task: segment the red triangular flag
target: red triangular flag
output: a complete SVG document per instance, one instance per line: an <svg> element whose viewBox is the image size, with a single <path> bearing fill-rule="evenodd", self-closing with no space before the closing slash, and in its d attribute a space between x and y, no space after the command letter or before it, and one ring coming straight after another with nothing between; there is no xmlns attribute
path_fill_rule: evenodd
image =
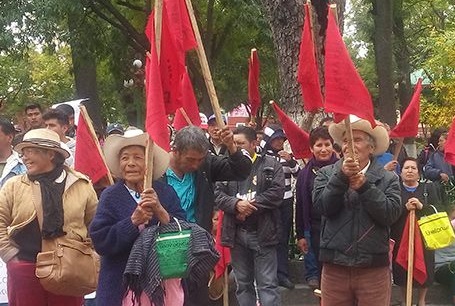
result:
<svg viewBox="0 0 455 306"><path fill-rule="evenodd" d="M390 133L390 137L413 137L417 136L418 132L418 128L420 113L420 96L422 88L422 78L419 79L415 87L414 93L410 102L399 122Z"/></svg>
<svg viewBox="0 0 455 306"><path fill-rule="evenodd" d="M181 96L180 98L182 107L193 125L197 126L201 126L201 119L199 113L198 105L188 73L187 74L186 70L182 77L181 86ZM187 121L179 108L176 111L173 124L174 128L178 130L188 125Z"/></svg>
<svg viewBox="0 0 455 306"><path fill-rule="evenodd" d="M317 65L314 50L314 44L311 31L310 12L309 4L305 4L305 19L300 47L298 70L298 81L301 86L303 98L303 106L305 110L310 112L317 111L318 109L323 107L322 97Z"/></svg>
<svg viewBox="0 0 455 306"><path fill-rule="evenodd" d="M222 223L223 221L224 213L221 209L218 212L218 222L217 227L215 247L217 251L218 251L220 255L220 259L219 260L215 266L215 277L216 279L222 276L227 267L231 260L230 249L221 245Z"/></svg>
<svg viewBox="0 0 455 306"><path fill-rule="evenodd" d="M414 242L414 257L413 278L419 283L423 285L427 278L427 276L424 255L424 250L420 230L416 221L415 229ZM401 240L397 254L396 258L396 262L407 271L408 257L409 235L409 218L409 213L402 234Z"/></svg>
<svg viewBox="0 0 455 306"><path fill-rule="evenodd" d="M299 159L309 158L313 155L310 150L309 134L303 130L284 113L279 107L276 103L271 103L276 112L281 123L292 150L295 157Z"/></svg>
<svg viewBox="0 0 455 306"><path fill-rule="evenodd" d="M90 118L85 118L84 112L82 111L79 116L77 128L77 135L74 160L75 159L74 169L88 176L92 181L95 184L109 173L107 166L100 152L98 139L94 139L90 131L89 124L91 124Z"/></svg>
<svg viewBox="0 0 455 306"><path fill-rule="evenodd" d="M197 43L195 38L187 8L184 0L168 0L164 2L166 9L167 16L170 22L169 25L170 32L178 49L182 51L187 51L197 47Z"/></svg>
<svg viewBox="0 0 455 306"><path fill-rule="evenodd" d="M160 72L160 68L158 65L154 29L154 17L152 12L149 17L148 23L146 29L147 35L150 40L150 52L146 57L145 75L146 87L146 118L145 122L146 130L152 139L162 148L168 151L170 150L169 140L170 142L169 131L167 125L168 120L165 110L162 86Z"/></svg>
<svg viewBox="0 0 455 306"><path fill-rule="evenodd" d="M251 114L252 118L256 117L256 116L261 104L261 101L259 89L259 83L260 65L259 60L256 49L252 49L249 60L248 89L248 97L251 109Z"/></svg>
<svg viewBox="0 0 455 306"><path fill-rule="evenodd" d="M376 126L374 115L372 100L370 95L355 67L345 46L331 10L329 8L328 13L328 23L326 35L325 52L325 111L345 115L352 114L369 121L373 128Z"/></svg>
<svg viewBox="0 0 455 306"><path fill-rule="evenodd" d="M446 142L444 148L444 159L450 164L455 166L455 117L454 117L448 134Z"/></svg>

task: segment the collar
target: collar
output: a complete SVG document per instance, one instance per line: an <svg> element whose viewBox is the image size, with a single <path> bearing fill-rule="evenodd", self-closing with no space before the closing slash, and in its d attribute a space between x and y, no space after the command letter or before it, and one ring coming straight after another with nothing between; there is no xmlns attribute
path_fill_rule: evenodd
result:
<svg viewBox="0 0 455 306"><path fill-rule="evenodd" d="M367 171L368 170L371 163L371 159L370 161L369 159L368 164L359 172L365 175Z"/></svg>

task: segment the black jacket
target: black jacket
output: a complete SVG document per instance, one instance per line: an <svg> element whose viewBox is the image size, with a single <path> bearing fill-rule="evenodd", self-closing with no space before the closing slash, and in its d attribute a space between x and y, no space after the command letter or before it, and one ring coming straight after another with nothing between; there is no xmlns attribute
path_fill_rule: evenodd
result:
<svg viewBox="0 0 455 306"><path fill-rule="evenodd" d="M373 159L366 173L367 181L359 190L355 191L349 188L348 178L341 171L342 160L321 169L315 179L313 193L313 207L320 211L323 217L321 226L320 261L351 267L367 267L388 266L389 238L390 227L400 216L402 212L400 187L398 176L394 173L386 170Z"/></svg>
<svg viewBox="0 0 455 306"><path fill-rule="evenodd" d="M214 190L213 186L216 181L220 181L233 180L233 181L246 179L250 173L252 165L250 157L242 153L239 149L237 152L231 155L223 156L218 156L208 153L202 165L196 172L195 182L196 186L195 205L195 213L196 223L209 232L212 232L212 216L215 202L214 195ZM167 181L167 177L163 178Z"/></svg>
<svg viewBox="0 0 455 306"><path fill-rule="evenodd" d="M244 194L246 189L250 186L255 185L256 195L255 195L257 211L252 214L257 216L257 227L259 246L277 245L280 236L280 217L278 208L282 205L284 192L285 188L284 183L284 173L281 165L275 158L268 156L258 156L251 171L251 174L247 180L240 182L221 182L217 183L215 193L217 206L225 212L223 219L221 238L223 246L233 247L235 241L237 226L241 226L242 222L236 219L236 203L240 200L235 196L238 194Z"/></svg>

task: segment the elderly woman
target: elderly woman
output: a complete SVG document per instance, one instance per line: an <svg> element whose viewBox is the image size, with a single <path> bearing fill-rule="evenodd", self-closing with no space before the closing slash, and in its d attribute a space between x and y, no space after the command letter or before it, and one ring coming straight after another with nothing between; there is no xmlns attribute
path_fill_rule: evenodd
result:
<svg viewBox="0 0 455 306"><path fill-rule="evenodd" d="M90 233L96 250L101 256L101 268L97 293L97 306L120 306L127 293L122 280L127 261L132 247L143 227L159 223L167 224L172 216L184 220L186 215L180 206L180 201L172 187L156 179L160 178L168 166L169 160L168 153L153 143L153 185L149 188L143 189L144 177L146 171L145 158L145 149L147 140L149 136L138 129L126 130L124 135L111 135L105 140L104 149L106 161L113 175L121 179L116 184L103 191L95 217L90 228Z"/></svg>
<svg viewBox="0 0 455 306"><path fill-rule="evenodd" d="M418 218L424 215L435 213L430 205L438 205L441 201L439 194L433 183L421 183L420 180L421 173L420 172L421 167L418 163L417 159L410 157L406 157L401 166L401 195L403 207L403 211L399 219L391 228L391 238L395 240L393 268L393 279L395 284L401 287L402 297L404 304L406 293L407 272L398 264L395 261L408 214L410 210L416 210L416 217ZM425 283L421 284L414 282L414 287L419 288L419 300L417 305L421 306L425 305L425 300L428 287L432 284L434 276L434 251L424 249L424 254L427 276Z"/></svg>
<svg viewBox="0 0 455 306"><path fill-rule="evenodd" d="M83 302L83 297L59 295L45 290L35 275L37 253L42 252L42 242L65 236L76 236L84 238L88 236L88 226L94 216L98 200L92 185L85 176L64 166L64 161L71 153L62 147L57 133L47 129L33 129L25 134L22 142L15 146L15 151L22 153L22 159L27 168L26 174L10 178L0 191L0 257L7 265L8 277L7 281L9 305L24 306L32 305L37 306L80 306Z"/></svg>

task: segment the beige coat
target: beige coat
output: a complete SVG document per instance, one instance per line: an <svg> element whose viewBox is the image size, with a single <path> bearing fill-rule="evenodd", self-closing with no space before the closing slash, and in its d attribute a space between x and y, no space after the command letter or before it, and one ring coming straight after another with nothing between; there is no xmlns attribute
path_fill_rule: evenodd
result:
<svg viewBox="0 0 455 306"><path fill-rule="evenodd" d="M5 262L7 262L19 253L17 245L14 241L15 234L36 218L38 216L34 205L41 205L41 193L39 183L30 181L26 174L10 178L0 190L0 258ZM98 201L97 196L90 181L82 174L65 167L67 176L63 198L64 222L63 230L68 233L82 237L88 237L88 227L95 213Z"/></svg>

